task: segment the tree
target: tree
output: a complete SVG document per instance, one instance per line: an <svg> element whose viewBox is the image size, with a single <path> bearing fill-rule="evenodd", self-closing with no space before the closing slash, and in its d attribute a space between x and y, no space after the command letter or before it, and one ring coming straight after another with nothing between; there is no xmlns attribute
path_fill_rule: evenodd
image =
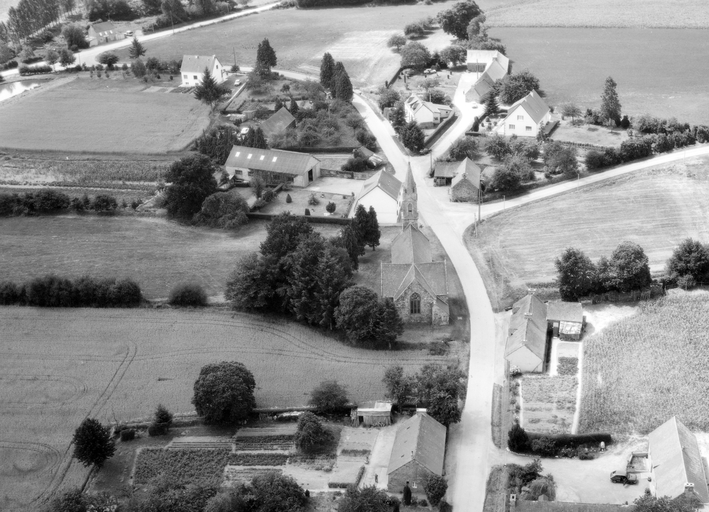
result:
<svg viewBox="0 0 709 512"><path fill-rule="evenodd" d="M411 376L405 376L403 366L395 366L386 367L383 379L382 380L387 390L386 396L394 401L395 405L401 407L406 404L409 399L415 395L415 381Z"/></svg>
<svg viewBox="0 0 709 512"><path fill-rule="evenodd" d="M335 246L331 243L327 243L320 255L315 274L315 285L314 298L318 314L318 322L320 326L332 330L335 325L335 313L338 305L341 292L351 285L351 279L353 271L349 257L344 249Z"/></svg>
<svg viewBox="0 0 709 512"><path fill-rule="evenodd" d="M401 67L408 67L420 70L424 69L428 64L431 59L431 55L428 49L422 44L418 42L412 41L406 44L400 51L401 59Z"/></svg>
<svg viewBox="0 0 709 512"><path fill-rule="evenodd" d="M425 30L424 26L420 23L415 22L407 24L404 28L404 33L407 37L412 38L416 38L425 36Z"/></svg>
<svg viewBox="0 0 709 512"><path fill-rule="evenodd" d="M691 238L687 238L682 241L679 246L675 248L672 255L667 262L666 271L669 278L673 280L686 276L690 276L697 282L702 282L706 280L709 275L709 248L696 241Z"/></svg>
<svg viewBox="0 0 709 512"><path fill-rule="evenodd" d="M181 159L173 163L166 174L165 179L170 185L166 188L165 199L165 206L169 214L174 217L188 218L200 211L202 204L206 198L217 191L217 183L214 177L217 169L207 156L200 154L195 154Z"/></svg>
<svg viewBox="0 0 709 512"><path fill-rule="evenodd" d="M275 51L271 46L268 39L264 37L264 40L258 45L256 63L256 67L261 70L261 76L265 76L270 77L271 72L271 68L277 65L277 57Z"/></svg>
<svg viewBox="0 0 709 512"><path fill-rule="evenodd" d="M383 347L385 346L390 349L396 340L404 331L404 324L394 303L391 298L383 298L379 302L373 326L373 341L379 346Z"/></svg>
<svg viewBox="0 0 709 512"><path fill-rule="evenodd" d="M474 138L466 136L456 141L451 147L449 151L449 158L454 161L461 161L466 158L473 159L477 158L479 154L478 146L477 142Z"/></svg>
<svg viewBox="0 0 709 512"><path fill-rule="evenodd" d="M243 256L237 263L236 269L230 275L226 284L225 298L229 301L234 309L241 310L267 310L274 309L277 298L271 283L275 281L272 273L277 265L275 258L260 258L256 252Z"/></svg>
<svg viewBox="0 0 709 512"><path fill-rule="evenodd" d="M511 428L508 433L508 445L509 449L513 452L522 452L526 451L529 447L529 439L527 434L517 421L515 422Z"/></svg>
<svg viewBox="0 0 709 512"><path fill-rule="evenodd" d="M206 423L227 424L247 419L255 406L254 391L256 383L253 374L240 362L222 362L203 366L194 385L194 395L192 401L198 415L202 417Z"/></svg>
<svg viewBox="0 0 709 512"><path fill-rule="evenodd" d="M434 474L430 474L424 481L424 490L429 501L433 506L437 506L445 495L447 491L448 485L446 479L442 476Z"/></svg>
<svg viewBox="0 0 709 512"><path fill-rule="evenodd" d="M354 270L358 270L358 257L365 255L365 242L360 237L353 225L350 223L341 230L338 238L336 244L346 250L348 254Z"/></svg>
<svg viewBox="0 0 709 512"><path fill-rule="evenodd" d="M114 455L115 451L115 446L110 434L110 429L102 425L98 420L91 418L86 418L76 430L73 437L74 451L74 457L85 466L95 465L100 468L107 459Z"/></svg>
<svg viewBox="0 0 709 512"><path fill-rule="evenodd" d="M594 285L596 270L595 266L588 256L579 249L575 248L566 248L560 257L555 260L555 264L558 274L557 280L561 297L565 301L576 301L580 298L586 296L592 292Z"/></svg>
<svg viewBox="0 0 709 512"><path fill-rule="evenodd" d="M348 339L355 343L368 342L373 340L375 331L375 322L379 308L379 301L376 293L370 289L362 286L353 286L346 289L340 294L339 301L339 305L335 312L335 318L337 327L345 331Z"/></svg>
<svg viewBox="0 0 709 512"><path fill-rule="evenodd" d="M161 10L166 19L170 19L173 23L175 20L180 21L186 21L189 17L183 5L181 0L163 0L161 4Z"/></svg>
<svg viewBox="0 0 709 512"><path fill-rule="evenodd" d="M195 88L194 94L195 98L207 105L209 105L213 112L217 105L226 95L230 93L229 89L218 84L207 67L205 68L202 80Z"/></svg>
<svg viewBox="0 0 709 512"><path fill-rule="evenodd" d="M513 191L519 188L522 180L520 175L507 167L503 166L496 169L494 173L490 184L491 188L500 191Z"/></svg>
<svg viewBox="0 0 709 512"><path fill-rule="evenodd" d="M326 52L323 56L321 63L320 72L320 84L326 89L333 89L335 84L333 83L335 70L335 62L331 54Z"/></svg>
<svg viewBox="0 0 709 512"><path fill-rule="evenodd" d="M458 405L458 400L465 398L466 391L464 383L465 375L461 371L454 368L448 368L432 364L424 365L416 377L416 385L418 400L427 407L428 414L442 424L446 426L460 421L461 411Z"/></svg>
<svg viewBox="0 0 709 512"><path fill-rule="evenodd" d="M298 449L306 453L313 453L332 443L334 439L332 433L323 426L320 418L311 412L305 412L298 418L297 429L295 435L295 444Z"/></svg>
<svg viewBox="0 0 709 512"><path fill-rule="evenodd" d="M138 58L132 61L130 66L132 74L137 78L141 78L145 76L147 72L147 69L145 65L142 60Z"/></svg>
<svg viewBox="0 0 709 512"><path fill-rule="evenodd" d="M338 506L338 512L389 512L389 496L382 490L378 489L374 486L366 486L360 489L353 485L347 487L347 489Z"/></svg>
<svg viewBox="0 0 709 512"><path fill-rule="evenodd" d="M376 212L371 205L368 211L368 225L367 234L365 238L365 244L370 247L374 250L380 245L380 240L381 232L379 226Z"/></svg>
<svg viewBox="0 0 709 512"><path fill-rule="evenodd" d="M582 113L581 108L577 105L573 103L569 102L562 105L561 112L563 116L572 118L572 123L574 123L576 117L580 117Z"/></svg>
<svg viewBox="0 0 709 512"><path fill-rule="evenodd" d="M336 86L335 89L335 98L342 101L348 102L352 100L353 94L353 87L347 72L343 69L341 72L335 75Z"/></svg>
<svg viewBox="0 0 709 512"><path fill-rule="evenodd" d="M308 499L304 491L292 477L275 472L268 472L253 478L250 487L245 494L247 506L231 509L235 510L252 510L256 512L300 512L305 509ZM251 498L257 505L256 509L249 507Z"/></svg>
<svg viewBox="0 0 709 512"><path fill-rule="evenodd" d="M646 491L643 495L637 498L634 502L634 511L641 512L694 512L702 507L701 501L696 493L685 493L674 499L668 496L656 497Z"/></svg>
<svg viewBox="0 0 709 512"><path fill-rule="evenodd" d="M51 65L54 70L54 66L59 60L59 55L55 50L51 49L49 50L48 50L46 54L45 59L49 65Z"/></svg>
<svg viewBox="0 0 709 512"><path fill-rule="evenodd" d="M336 380L322 381L311 393L311 397L308 404L315 407L316 412L321 414L328 413L335 413L339 412L345 408L349 402L347 395L346 388L338 383Z"/></svg>
<svg viewBox="0 0 709 512"><path fill-rule="evenodd" d="M387 47L394 47L396 51L400 51L401 47L407 44L408 40L404 34L393 34L387 42Z"/></svg>
<svg viewBox="0 0 709 512"><path fill-rule="evenodd" d="M488 138L485 146L485 150L488 155L499 161L503 160L512 153L512 149L508 141L503 136L496 134Z"/></svg>
<svg viewBox="0 0 709 512"><path fill-rule="evenodd" d="M390 122L393 128L399 132L406 124L406 120L404 107L403 102L398 102L391 112L390 117Z"/></svg>
<svg viewBox="0 0 709 512"><path fill-rule="evenodd" d="M300 237L310 235L313 231L313 227L305 219L291 215L288 211L275 217L267 226L267 236L260 246L261 253L265 256L272 256L276 259L279 260L295 250L300 241Z"/></svg>
<svg viewBox="0 0 709 512"><path fill-rule="evenodd" d="M111 67L117 63L119 59L115 53L109 52L104 52L98 55L97 61L100 63L109 67Z"/></svg>
<svg viewBox="0 0 709 512"><path fill-rule="evenodd" d="M59 62L61 66L66 67L74 63L76 59L73 52L66 48L62 48L59 52Z"/></svg>
<svg viewBox="0 0 709 512"><path fill-rule="evenodd" d="M467 36L468 40L473 41L478 41L482 42L488 39L487 28L485 24L486 20L485 14L480 14L471 20L468 25L466 31Z"/></svg>
<svg viewBox="0 0 709 512"><path fill-rule="evenodd" d="M403 145L411 151L416 152L422 151L425 145L425 138L421 129L416 122L412 120L401 128L400 133L400 138Z"/></svg>
<svg viewBox="0 0 709 512"><path fill-rule="evenodd" d="M602 117L609 123L620 119L621 115L621 105L616 88L617 84L610 76L605 80L604 90L601 97L601 105L600 109Z"/></svg>
<svg viewBox="0 0 709 512"><path fill-rule="evenodd" d="M510 105L523 98L533 91L538 91L540 86L539 81L531 72L526 70L519 73L507 75L498 83L498 93L500 101L504 104Z"/></svg>
<svg viewBox="0 0 709 512"><path fill-rule="evenodd" d="M620 244L613 252L609 261L611 272L611 279L607 287L623 292L641 289L650 285L652 280L647 257L641 247L637 243L626 241Z"/></svg>
<svg viewBox="0 0 709 512"><path fill-rule="evenodd" d="M440 25L444 32L452 35L458 39L463 40L467 39L467 30L470 23L473 19L484 13L473 0L469 0L454 4L450 9L442 11L438 15L438 20Z"/></svg>
<svg viewBox="0 0 709 512"><path fill-rule="evenodd" d="M399 92L393 89L388 89L382 86L378 91L379 95L379 99L378 104L380 109L383 110L388 107L392 107L401 100Z"/></svg>
<svg viewBox="0 0 709 512"><path fill-rule="evenodd" d="M298 113L299 109L299 107L295 98L291 97L290 103L290 107L289 109L291 114L294 116Z"/></svg>
<svg viewBox="0 0 709 512"><path fill-rule="evenodd" d="M155 15L161 13L161 8L162 0L141 0L144 8L144 13L147 15Z"/></svg>
<svg viewBox="0 0 709 512"><path fill-rule="evenodd" d="M251 128L242 143L243 146L248 147L252 147L262 149L268 149L268 145L266 140L265 135L261 127L257 127L255 128Z"/></svg>
<svg viewBox="0 0 709 512"><path fill-rule="evenodd" d="M451 45L441 50L440 54L440 58L444 61L450 63L454 66L461 64L466 62L467 56L467 50L464 46L460 45Z"/></svg>
<svg viewBox="0 0 709 512"><path fill-rule="evenodd" d="M493 116L499 112L499 108L498 103L493 91L491 91L486 95L485 102L485 109L484 116L487 117Z"/></svg>
<svg viewBox="0 0 709 512"><path fill-rule="evenodd" d="M67 48L71 48L75 46L80 49L87 48L89 45L86 39L85 34L83 29L78 25L71 24L63 27L62 32L62 36L66 42Z"/></svg>
<svg viewBox="0 0 709 512"><path fill-rule="evenodd" d="M129 57L132 59L137 59L146 54L146 50L144 46L138 41L137 36L134 36L129 49Z"/></svg>
<svg viewBox="0 0 709 512"><path fill-rule="evenodd" d="M576 175L579 167L576 148L572 147L562 147L552 153L548 153L545 148L544 158L548 171L552 174L557 174Z"/></svg>
<svg viewBox="0 0 709 512"><path fill-rule="evenodd" d="M355 231L361 242L365 245L372 247L372 249L379 245L379 241L381 233L378 224L375 210L370 206L369 213L362 204L357 207L353 221Z"/></svg>

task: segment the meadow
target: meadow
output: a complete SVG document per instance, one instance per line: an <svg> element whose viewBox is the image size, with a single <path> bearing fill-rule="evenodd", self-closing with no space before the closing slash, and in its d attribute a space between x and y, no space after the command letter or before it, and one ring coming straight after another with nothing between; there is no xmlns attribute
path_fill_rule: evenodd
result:
<svg viewBox="0 0 709 512"><path fill-rule="evenodd" d="M535 288L541 283L552 283L556 278L555 260L566 247L578 247L595 261L603 255L609 256L620 242L630 240L642 246L650 261L651 270L660 271L676 246L687 237L709 242L709 228L705 221L709 212L709 159L696 159L666 167L645 170L585 187L565 194L504 211L482 222L479 239L466 234L466 244L483 274L487 289L495 308L502 309L524 294L529 286Z"/></svg>
<svg viewBox="0 0 709 512"><path fill-rule="evenodd" d="M203 364L225 360L242 361L254 374L257 385L255 394L258 407L306 405L311 390L323 380L334 379L347 386L350 400L363 401L382 397L385 389L381 381L385 366L393 364L404 365L408 374L417 371L424 363L457 363L457 354L430 356L427 350L369 351L342 344L308 328L282 320L267 319L245 314L168 310L108 310L86 309L57 310L5 307L0 309L0 324L7 335L0 336L0 372L3 392L0 396L0 506L3 510L28 509L33 501L60 486L66 473L72 485L80 484L87 471L71 461L70 440L74 429L88 415L106 423L150 416L159 402L175 412L191 412L192 387Z"/></svg>
<svg viewBox="0 0 709 512"><path fill-rule="evenodd" d="M553 106L572 101L584 108L598 108L605 79L611 75L618 84L617 89L624 113L632 117L646 113L665 118L673 117L692 124L709 124L709 98L706 85L709 75L705 60L709 47L706 30L682 29L611 28L607 29L579 28L532 28L511 27L491 29L490 34L502 40L512 61L512 71L530 70L539 78L548 104ZM616 3L619 9L626 9L626 2ZM668 3L668 9L677 9L674 3ZM709 4L703 4L703 10L709 11ZM564 12L577 12L575 7Z"/></svg>
<svg viewBox="0 0 709 512"><path fill-rule="evenodd" d="M159 153L183 150L209 126L209 108L199 102L190 95L169 93L152 93L144 91L150 86L134 79L122 79L117 71L111 79L93 79L82 77L54 87L40 88L14 101L0 103L0 147L33 150L104 152Z"/></svg>
<svg viewBox="0 0 709 512"><path fill-rule="evenodd" d="M688 292L674 290L667 296L658 300L641 304L636 315L618 322L584 341L584 363L579 432L611 432L615 434L647 434L674 415L691 429L706 431L709 427L709 405L706 400L709 389L709 383L705 377L709 354L705 335L709 327L709 293L704 291Z"/></svg>
<svg viewBox="0 0 709 512"><path fill-rule="evenodd" d="M238 65L249 66L254 65L257 46L265 37L277 53L278 64L276 68L318 75L321 58L325 52L330 52L335 60L342 61L355 84L383 85L399 67L400 56L386 46L386 41L392 34L403 31L405 25L429 16L434 16L454 3L450 0L429 5L386 5L382 6L317 9L296 9L276 10L182 33L166 38L146 42L147 55L164 59L179 59L185 54L215 55L226 65L233 63L235 51ZM122 60L128 60L128 49L117 52Z"/></svg>

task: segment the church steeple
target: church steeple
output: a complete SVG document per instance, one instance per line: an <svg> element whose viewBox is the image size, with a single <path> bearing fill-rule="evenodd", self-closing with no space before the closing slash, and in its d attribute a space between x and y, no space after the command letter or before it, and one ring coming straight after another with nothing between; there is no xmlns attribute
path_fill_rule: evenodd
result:
<svg viewBox="0 0 709 512"><path fill-rule="evenodd" d="M399 206L400 212L399 216L402 222L402 228L405 229L410 225L417 227L418 223L417 196L417 191L416 186L412 172L410 163L409 161L408 165L406 178L401 188Z"/></svg>

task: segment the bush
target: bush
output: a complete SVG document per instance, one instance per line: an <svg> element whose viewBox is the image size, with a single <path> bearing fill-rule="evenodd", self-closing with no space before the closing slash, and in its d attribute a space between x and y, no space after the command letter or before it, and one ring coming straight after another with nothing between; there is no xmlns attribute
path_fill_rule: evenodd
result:
<svg viewBox="0 0 709 512"><path fill-rule="evenodd" d="M433 507L434 506L438 505L447 491L448 485L446 479L440 475L431 474L424 482L424 489L427 497Z"/></svg>
<svg viewBox="0 0 709 512"><path fill-rule="evenodd" d="M291 202L292 204L292 199L290 195L291 194L287 194L286 199L286 203L290 204Z"/></svg>
<svg viewBox="0 0 709 512"><path fill-rule="evenodd" d="M336 210L336 204L333 202L329 202L326 207L326 211L331 214L335 212Z"/></svg>
<svg viewBox="0 0 709 512"><path fill-rule="evenodd" d="M98 194L94 199L91 205L91 209L98 212L115 212L118 206L117 200L113 196L102 194Z"/></svg>
<svg viewBox="0 0 709 512"><path fill-rule="evenodd" d="M317 197L315 193L311 193L308 200L308 204L312 206L316 206L320 204L320 200Z"/></svg>
<svg viewBox="0 0 709 512"><path fill-rule="evenodd" d="M154 425L163 425L169 429L172 424L174 416L166 407L161 404L159 404L156 409L153 422Z"/></svg>
<svg viewBox="0 0 709 512"><path fill-rule="evenodd" d="M148 435L151 437L155 437L160 436L167 435L169 429L163 424L151 424L148 428Z"/></svg>
<svg viewBox="0 0 709 512"><path fill-rule="evenodd" d="M196 223L207 226L225 229L234 229L248 222L246 214L249 210L246 200L239 194L235 191L229 191L227 192L217 192L207 197L203 202L200 211L196 214L194 219Z"/></svg>
<svg viewBox="0 0 709 512"><path fill-rule="evenodd" d="M314 453L321 450L333 442L334 438L331 432L323 427L322 423L316 415L310 412L305 412L299 417L295 439L295 444L298 449L306 453Z"/></svg>
<svg viewBox="0 0 709 512"><path fill-rule="evenodd" d="M169 303L174 306L193 307L202 307L207 305L207 294L201 285L194 283L183 283L175 286L170 292Z"/></svg>
<svg viewBox="0 0 709 512"><path fill-rule="evenodd" d="M529 447L529 437L525 430L518 424L520 423L515 423L512 427L508 433L508 445L509 449L513 452L518 452L522 453L526 451Z"/></svg>
<svg viewBox="0 0 709 512"><path fill-rule="evenodd" d="M321 413L334 413L339 412L345 409L349 401L347 395L346 388L335 381L322 381L312 392L309 404L315 407L316 412Z"/></svg>
<svg viewBox="0 0 709 512"><path fill-rule="evenodd" d="M131 441L135 439L135 430L133 429L125 429L120 432L120 439L122 442L126 442Z"/></svg>
<svg viewBox="0 0 709 512"><path fill-rule="evenodd" d="M369 168L367 159L359 157L351 157L346 163L342 165L341 170L348 172L364 172Z"/></svg>

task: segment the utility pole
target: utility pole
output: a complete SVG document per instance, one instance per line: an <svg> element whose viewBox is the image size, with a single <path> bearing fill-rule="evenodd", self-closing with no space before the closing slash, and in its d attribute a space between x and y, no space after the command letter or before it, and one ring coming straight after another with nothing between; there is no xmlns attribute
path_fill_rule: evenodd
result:
<svg viewBox="0 0 709 512"><path fill-rule="evenodd" d="M476 227L476 237L479 236L479 225L481 221L481 211L482 195L481 182L482 174L482 170L479 175L478 198L478 217Z"/></svg>
<svg viewBox="0 0 709 512"><path fill-rule="evenodd" d="M235 50L235 46L233 46L233 50L234 62L235 67L237 64Z"/></svg>

